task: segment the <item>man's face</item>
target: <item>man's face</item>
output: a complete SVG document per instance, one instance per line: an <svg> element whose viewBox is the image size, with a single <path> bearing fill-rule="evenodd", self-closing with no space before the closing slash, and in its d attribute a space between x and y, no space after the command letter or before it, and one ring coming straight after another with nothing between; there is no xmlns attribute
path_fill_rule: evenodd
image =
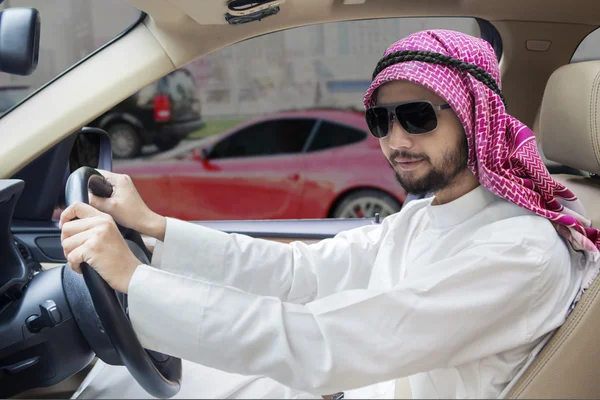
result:
<svg viewBox="0 0 600 400"><path fill-rule="evenodd" d="M389 134L384 138L379 140L382 150L394 169L399 183L410 193L420 194L436 192L449 188L456 184L462 173L467 171L468 146L463 126L451 108L437 112L438 122L437 128L431 132L418 135L410 135L395 121ZM377 104L382 105L417 100L427 100L436 105L441 105L446 103L443 99L424 87L407 81L392 81L381 86L377 91Z"/></svg>

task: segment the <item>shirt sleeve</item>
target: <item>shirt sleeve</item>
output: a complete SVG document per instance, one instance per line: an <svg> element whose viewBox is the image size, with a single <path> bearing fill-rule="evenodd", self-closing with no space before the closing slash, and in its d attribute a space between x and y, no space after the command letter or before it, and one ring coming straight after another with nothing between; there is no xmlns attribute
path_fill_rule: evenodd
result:
<svg viewBox="0 0 600 400"><path fill-rule="evenodd" d="M232 373L267 376L287 386L319 395L357 388L426 371L456 366L502 352L533 340L542 333L551 331L564 321L564 315L556 312L556 293L564 291L569 279L569 260L554 250L541 254L512 243L491 243L466 250L427 269L436 273L403 281L389 291L354 289L334 294L304 305L286 302L272 296L261 296L234 288L181 276L143 266L136 270L129 287L130 319L143 345L148 348Z"/></svg>
<svg viewBox="0 0 600 400"><path fill-rule="evenodd" d="M161 269L161 264L164 245L163 241L156 240L152 253L151 262L151 266L155 268Z"/></svg>
<svg viewBox="0 0 600 400"><path fill-rule="evenodd" d="M380 224L368 225L342 232L333 238L320 241L314 244L306 244L302 242L283 243L255 238L239 234L230 234L168 217L164 243L157 242L152 259L152 266L174 274L235 287L254 294L272 296L287 301L304 303L338 291L366 286L381 241L389 225L388 217Z"/></svg>

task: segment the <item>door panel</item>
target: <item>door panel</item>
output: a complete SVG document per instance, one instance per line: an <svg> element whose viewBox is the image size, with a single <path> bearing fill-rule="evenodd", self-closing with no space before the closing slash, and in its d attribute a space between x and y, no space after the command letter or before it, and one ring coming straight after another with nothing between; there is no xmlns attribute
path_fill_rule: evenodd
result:
<svg viewBox="0 0 600 400"><path fill-rule="evenodd" d="M178 209L180 213L194 212L195 219L217 220L230 219L278 219L295 218L298 214L301 201L304 182L301 174L304 166L304 158L300 156L269 156L248 158L218 159L211 162L211 169L205 169L200 162L195 167L204 169L199 174L172 175L170 178L171 198L177 205L171 204L171 210Z"/></svg>
<svg viewBox="0 0 600 400"><path fill-rule="evenodd" d="M185 166L176 167L179 171L170 173L170 209L185 220L276 219L287 219L298 218L304 186L303 172L306 166L303 150L316 123L314 119L306 118L275 118L267 120L260 120L222 138L212 146L207 155L199 159L186 160Z"/></svg>
<svg viewBox="0 0 600 400"><path fill-rule="evenodd" d="M26 221L14 220L11 228L13 236L22 255L26 261L31 261L39 263L57 263L62 264L66 263L61 244L60 231L56 222L46 221Z"/></svg>

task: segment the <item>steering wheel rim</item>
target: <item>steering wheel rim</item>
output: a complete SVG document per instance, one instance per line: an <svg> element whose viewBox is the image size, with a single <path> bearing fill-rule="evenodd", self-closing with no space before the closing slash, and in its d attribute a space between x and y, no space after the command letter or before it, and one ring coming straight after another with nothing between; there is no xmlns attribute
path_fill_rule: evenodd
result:
<svg viewBox="0 0 600 400"><path fill-rule="evenodd" d="M86 263L82 263L81 268L85 282L90 293L95 309L107 335L123 363L141 387L151 395L158 398L170 398L177 394L181 387L182 366L181 359L145 350L142 346L129 320L114 291L98 273ZM66 204L70 205L78 201L89 203L88 188L88 182L90 177L101 174L93 168L87 167L81 167L71 174L66 184L65 195ZM143 242L139 233L129 230L127 233L132 241L143 246Z"/></svg>

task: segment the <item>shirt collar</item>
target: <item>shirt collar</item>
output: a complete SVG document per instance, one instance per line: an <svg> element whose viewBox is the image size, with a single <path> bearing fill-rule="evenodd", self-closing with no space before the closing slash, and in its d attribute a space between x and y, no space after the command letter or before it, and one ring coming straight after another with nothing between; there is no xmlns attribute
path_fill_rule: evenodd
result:
<svg viewBox="0 0 600 400"><path fill-rule="evenodd" d="M482 185L479 186L455 200L442 205L433 205L430 203L427 207L427 211L430 221L430 226L434 228L443 228L461 224L485 208L493 202L501 199L495 195Z"/></svg>

